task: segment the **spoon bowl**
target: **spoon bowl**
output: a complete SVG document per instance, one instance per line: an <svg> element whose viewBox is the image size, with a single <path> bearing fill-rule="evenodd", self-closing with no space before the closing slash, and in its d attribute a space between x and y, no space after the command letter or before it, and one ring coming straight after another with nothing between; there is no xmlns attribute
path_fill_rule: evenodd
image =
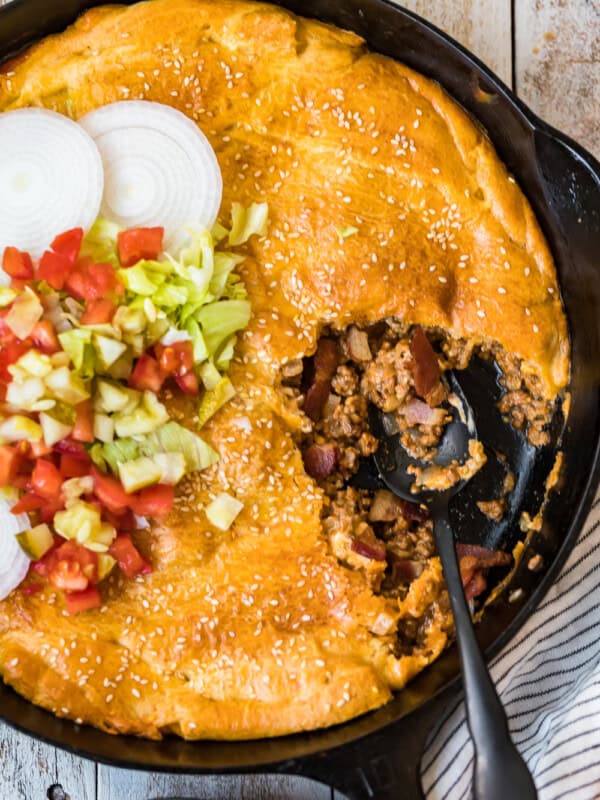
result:
<svg viewBox="0 0 600 800"><path fill-rule="evenodd" d="M432 503L447 502L465 486L468 480L461 480L446 490L438 491L423 489L415 490L415 475L409 471L409 467L427 467L432 463L443 468L454 462L462 463L469 457L469 441L477 438L474 415L454 372L448 372L446 378L450 400L447 404L447 411L452 415L452 419L445 427L434 458L431 463L412 457L402 446L399 433L387 433L393 429L388 415L383 413L372 403L369 407L369 425L372 433L379 441L379 446L373 458L380 478L389 490L406 500L427 505Z"/></svg>
<svg viewBox="0 0 600 800"><path fill-rule="evenodd" d="M464 593L455 547L455 537L449 520L448 503L467 484L468 480L459 481L444 491L436 491L425 488L415 490L415 477L408 467L426 468L432 464L445 467L455 462L461 465L469 455L469 441L478 437L473 412L454 372L445 374L449 392L448 410L452 416L445 428L434 457L431 463L411 457L402 445L398 432L391 433L390 419L372 404L369 408L369 422L372 434L380 441L373 459L379 481L402 499L426 505L432 512L436 545L442 565L455 623L456 637L460 655L468 723L475 752L474 773L474 800L506 800L511 797L520 800L536 800L537 794L531 774L511 739L505 713L488 671L476 638L469 608Z"/></svg>

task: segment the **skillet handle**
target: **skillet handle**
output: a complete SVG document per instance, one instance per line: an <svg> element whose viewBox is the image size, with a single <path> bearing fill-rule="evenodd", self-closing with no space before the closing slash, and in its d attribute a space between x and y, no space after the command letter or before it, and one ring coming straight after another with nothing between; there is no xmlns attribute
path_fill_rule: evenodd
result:
<svg viewBox="0 0 600 800"><path fill-rule="evenodd" d="M408 717L341 747L294 761L281 764L279 772L301 775L322 782L343 795L348 800L424 800L418 769L428 735L451 699L458 695L457 690L450 689L426 703Z"/></svg>

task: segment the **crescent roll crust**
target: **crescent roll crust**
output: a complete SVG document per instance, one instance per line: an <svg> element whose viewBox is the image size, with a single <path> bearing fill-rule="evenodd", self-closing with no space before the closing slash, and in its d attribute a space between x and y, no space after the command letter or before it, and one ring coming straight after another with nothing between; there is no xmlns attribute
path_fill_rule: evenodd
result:
<svg viewBox="0 0 600 800"><path fill-rule="evenodd" d="M158 738L169 731L190 738L246 738L278 735L338 723L379 706L443 651L451 626L439 560L433 556L402 602L375 594L363 574L340 563L330 551L322 526L323 494L304 469L297 443L303 416L279 391L282 365L314 352L320 331L394 317L485 346L496 344L522 360L522 370L537 376L540 396L551 401L566 385L570 368L567 328L552 258L529 204L500 161L484 132L438 85L401 64L368 51L357 35L295 16L277 7L240 0L153 0L131 6L94 8L61 34L47 38L0 69L0 111L38 104L77 118L108 102L138 98L169 103L196 121L215 148L225 181L221 220L226 221L233 201L270 203L267 237L251 239L240 271L252 302L253 318L238 345L230 376L239 393L202 431L222 457L218 464L181 485L174 514L135 540L156 571L133 580L109 577L104 608L69 618L50 587L28 597L18 590L0 605L0 674L18 692L55 713L115 732ZM227 533L211 527L202 509L218 492L230 490L245 506ZM397 655L394 645L396 624L408 618L425 618L420 644L410 655ZM192 426L194 410L173 398L172 412ZM353 236L339 236L348 226L358 230Z"/></svg>

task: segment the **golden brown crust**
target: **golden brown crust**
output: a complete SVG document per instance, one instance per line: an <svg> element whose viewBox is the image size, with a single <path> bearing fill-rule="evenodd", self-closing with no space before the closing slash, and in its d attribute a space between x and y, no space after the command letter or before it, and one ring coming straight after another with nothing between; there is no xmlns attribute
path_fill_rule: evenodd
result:
<svg viewBox="0 0 600 800"><path fill-rule="evenodd" d="M304 473L293 436L301 421L275 391L281 363L314 350L319 327L399 315L409 322L445 327L458 337L499 342L541 376L544 393L551 398L567 383L569 362L566 325L551 257L529 206L478 127L435 84L398 63L367 52L356 35L300 19L274 7L231 0L155 0L126 8L108 7L91 10L64 34L47 39L0 71L0 110L42 104L77 118L103 103L135 97L171 103L195 119L214 144L225 179L224 215L233 200L270 202L268 238L252 243L242 271L253 305L253 318L231 371L239 396L209 424L207 436L223 455L220 463L185 487L169 525L137 537L157 568L153 575L131 582L112 581L105 609L68 619L47 592L29 597L16 593L0 606L0 667L6 681L32 700L61 714L111 730L157 737L169 730L190 737L237 738L278 734L340 722L381 704L445 647L448 618L436 601L442 581L438 559L433 559L401 605L373 595L362 575L342 567L328 551L320 524L321 493ZM389 628L397 618L425 613L431 621L421 653L396 660ZM212 530L201 509L211 494L230 488L245 504L231 532ZM359 234L340 240L337 229L356 225Z"/></svg>

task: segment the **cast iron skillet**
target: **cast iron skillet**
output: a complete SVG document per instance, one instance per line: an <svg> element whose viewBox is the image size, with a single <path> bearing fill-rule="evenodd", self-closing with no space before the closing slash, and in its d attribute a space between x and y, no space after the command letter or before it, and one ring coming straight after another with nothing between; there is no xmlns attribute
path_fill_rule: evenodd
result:
<svg viewBox="0 0 600 800"><path fill-rule="evenodd" d="M486 128L499 153L530 199L555 256L570 327L572 346L571 406L560 443L565 457L559 488L551 496L536 549L544 554L548 569L541 575L518 571L511 586L526 589L519 603L500 603L489 610L478 632L489 656L496 653L518 630L552 582L574 544L586 518L600 475L600 164L582 148L538 119L481 63L443 33L416 16L383 0L284 0L280 4L302 15L315 17L361 33L372 50L394 57L438 81ZM420 798L416 772L425 737L452 697L456 696L457 656L453 647L384 708L329 730L261 741L192 743L170 738L158 743L129 737L116 737L60 720L32 705L5 687L0 688L0 716L8 723L33 736L95 760L130 768L190 772L246 772L261 771L303 774L334 786L351 798ZM43 36L63 29L85 8L100 4L93 0L16 0L0 11L0 60ZM485 534L488 545L509 547L515 541L515 521L521 508L535 508L543 493L543 482L553 460L563 425L560 412L554 422L552 446L535 455L519 437L504 445L519 475L517 499L510 511L510 525L486 527ZM472 406L492 407L498 390L491 370L480 364L467 371L465 380L474 394ZM473 525L484 525L485 519L460 506L454 510L466 540ZM493 470L486 483L472 488L475 498L499 480ZM490 416L479 429L493 432L496 421Z"/></svg>

